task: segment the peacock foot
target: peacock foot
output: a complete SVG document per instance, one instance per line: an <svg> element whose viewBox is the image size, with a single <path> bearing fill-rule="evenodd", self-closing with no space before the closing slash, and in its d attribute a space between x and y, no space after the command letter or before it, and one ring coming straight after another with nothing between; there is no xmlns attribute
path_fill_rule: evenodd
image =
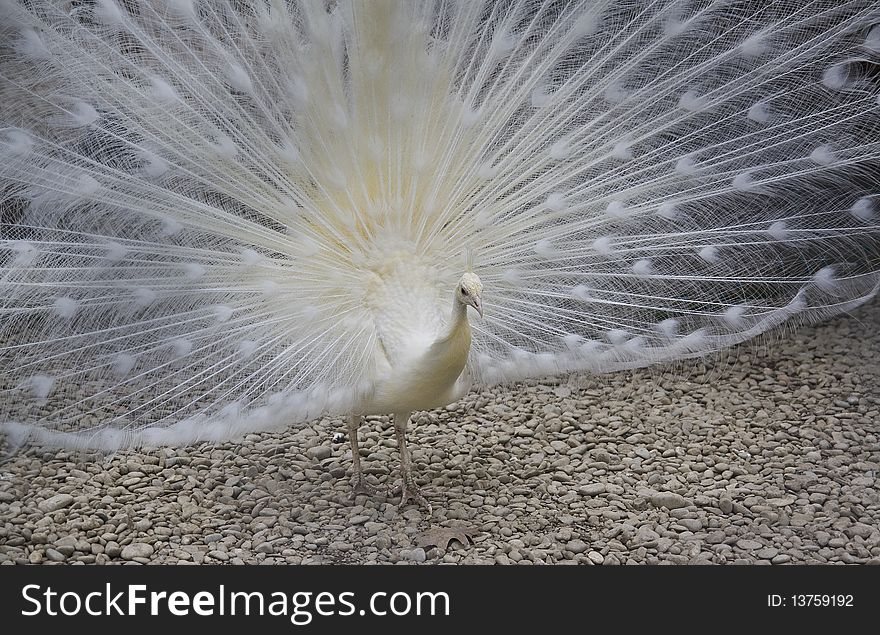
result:
<svg viewBox="0 0 880 635"><path fill-rule="evenodd" d="M399 508L402 508L408 501L412 501L418 505L426 508L429 516L432 515L432 506L421 493L419 488L411 481L404 481L401 485L392 492L392 495L400 495Z"/></svg>
<svg viewBox="0 0 880 635"><path fill-rule="evenodd" d="M359 495L364 495L372 497L387 498L388 496L388 492L369 484L362 478L355 477L352 481L352 491L350 495L350 499L354 499Z"/></svg>

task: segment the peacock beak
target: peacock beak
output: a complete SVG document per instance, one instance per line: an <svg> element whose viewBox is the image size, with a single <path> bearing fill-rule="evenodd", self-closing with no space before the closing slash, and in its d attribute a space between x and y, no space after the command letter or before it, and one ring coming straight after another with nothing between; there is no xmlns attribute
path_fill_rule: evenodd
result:
<svg viewBox="0 0 880 635"><path fill-rule="evenodd" d="M480 297L474 297L472 306L476 309L481 319L483 318L483 311L481 299Z"/></svg>

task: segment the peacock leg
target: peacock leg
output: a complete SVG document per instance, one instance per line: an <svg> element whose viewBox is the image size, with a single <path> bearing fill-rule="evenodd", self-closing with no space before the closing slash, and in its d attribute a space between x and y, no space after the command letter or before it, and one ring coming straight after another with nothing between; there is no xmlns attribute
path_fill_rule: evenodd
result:
<svg viewBox="0 0 880 635"><path fill-rule="evenodd" d="M353 489L350 496L352 499L361 494L372 496L385 496L384 492L366 483L363 476L358 445L358 430L361 420L361 416L352 414L349 419L347 427L351 445L352 453L353 470L354 474L352 480Z"/></svg>
<svg viewBox="0 0 880 635"><path fill-rule="evenodd" d="M402 507L407 501L411 500L416 503L427 508L429 516L432 512L432 508L430 504L421 494L412 477L412 467L411 458L406 443L406 429L411 413L398 414L394 414L394 425L398 443L401 463L401 472L402 480L399 492L401 496L399 506Z"/></svg>

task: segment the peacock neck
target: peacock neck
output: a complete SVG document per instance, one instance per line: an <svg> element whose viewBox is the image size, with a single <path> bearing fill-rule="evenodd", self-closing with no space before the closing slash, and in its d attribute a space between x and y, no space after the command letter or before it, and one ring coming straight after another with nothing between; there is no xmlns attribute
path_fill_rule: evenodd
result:
<svg viewBox="0 0 880 635"><path fill-rule="evenodd" d="M463 331L469 331L469 325L467 313L467 306L454 297L451 317L448 330L446 334L446 339L450 338Z"/></svg>
<svg viewBox="0 0 880 635"><path fill-rule="evenodd" d="M442 377L441 384L450 385L457 379L466 363L471 343L471 331L468 320L467 306L455 300L453 305L451 319L447 329L431 346L427 356L433 368L432 372L435 378Z"/></svg>

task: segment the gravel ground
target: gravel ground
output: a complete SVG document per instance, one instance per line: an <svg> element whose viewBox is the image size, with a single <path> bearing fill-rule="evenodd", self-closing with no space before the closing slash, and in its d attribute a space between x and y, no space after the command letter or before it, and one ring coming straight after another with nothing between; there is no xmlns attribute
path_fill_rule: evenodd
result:
<svg viewBox="0 0 880 635"><path fill-rule="evenodd" d="M390 562L635 564L640 563L880 563L880 362L880 301L853 314L790 336L743 346L715 360L620 374L523 385L475 394L444 410L419 415L409 434L418 479L435 510L431 518L411 505L399 511L395 500L349 498L350 452L341 420L322 420L285 434L251 435L241 443L102 456L25 450L0 463L0 563L385 563ZM361 433L365 469L373 482L390 486L396 478L397 452L389 420L372 417ZM469 544L444 543L454 533Z"/></svg>

